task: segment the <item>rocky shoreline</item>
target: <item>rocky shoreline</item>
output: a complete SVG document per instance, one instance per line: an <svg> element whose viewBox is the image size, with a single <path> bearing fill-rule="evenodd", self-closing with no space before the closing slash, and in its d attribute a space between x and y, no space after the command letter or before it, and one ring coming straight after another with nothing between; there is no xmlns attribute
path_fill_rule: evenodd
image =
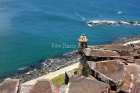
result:
<svg viewBox="0 0 140 93"><path fill-rule="evenodd" d="M132 37L127 37L116 42L112 43L113 44L122 44L133 41L140 40L140 35Z"/></svg>
<svg viewBox="0 0 140 93"><path fill-rule="evenodd" d="M60 69L68 66L75 63L79 62L80 56L78 53L77 49L76 51L69 52L69 53L61 55L64 57L60 58L57 58L44 60L41 64L42 64L40 68L36 69L38 68L34 68L33 70L29 70L28 72L26 71L25 73L19 74L9 77L10 78L16 79L20 79L20 83L23 83L39 77L47 74L51 72L53 72ZM124 39L122 39L116 42L112 43L113 44L123 44L131 41L140 40L140 35L138 36L132 37L128 37ZM1 78L0 81L1 82L6 78L7 78L6 76L5 78Z"/></svg>
<svg viewBox="0 0 140 93"><path fill-rule="evenodd" d="M62 55L66 57L67 58L63 59L65 58L61 59L56 58L52 59L48 59L46 60L42 63L43 65L41 69L35 69L32 71L30 71L24 74L15 76L16 77L12 77L12 79L20 79L20 83L23 83L33 79L35 79L39 77L47 74L51 72L53 72L62 68L66 67L75 63L79 62L80 56L77 52L79 51L73 51L71 52L70 52L66 54Z"/></svg>

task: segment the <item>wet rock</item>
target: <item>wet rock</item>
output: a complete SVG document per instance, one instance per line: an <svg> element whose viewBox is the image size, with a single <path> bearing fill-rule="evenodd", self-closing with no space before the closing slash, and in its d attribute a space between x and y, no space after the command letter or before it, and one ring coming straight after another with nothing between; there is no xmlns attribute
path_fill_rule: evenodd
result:
<svg viewBox="0 0 140 93"><path fill-rule="evenodd" d="M53 59L54 62L52 62L52 59L49 59L43 62L46 62L46 65L42 66L42 68L40 69L35 69L32 71L26 72L26 74L20 75L18 75L12 78L14 78L21 79L21 83L23 83L36 78L49 73L60 69L64 67L68 66L79 61L80 57L80 55L76 55L72 56L70 58L62 59L63 60L57 59ZM72 54L76 53L74 52L72 53L70 54ZM51 62L53 63L50 63Z"/></svg>
<svg viewBox="0 0 140 93"><path fill-rule="evenodd" d="M47 59L48 62L51 62L52 59Z"/></svg>

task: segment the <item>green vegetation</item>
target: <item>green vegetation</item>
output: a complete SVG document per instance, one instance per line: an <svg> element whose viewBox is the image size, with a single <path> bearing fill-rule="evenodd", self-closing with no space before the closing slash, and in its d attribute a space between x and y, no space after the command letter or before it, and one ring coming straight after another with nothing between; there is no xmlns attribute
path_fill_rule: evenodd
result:
<svg viewBox="0 0 140 93"><path fill-rule="evenodd" d="M71 71L77 71L79 69L77 68L76 68Z"/></svg>
<svg viewBox="0 0 140 93"><path fill-rule="evenodd" d="M63 75L60 75L56 77L51 79L51 80L54 86L55 85L64 85L65 83L65 74L61 74ZM79 69L77 68L76 68L71 71L75 71Z"/></svg>
<svg viewBox="0 0 140 93"><path fill-rule="evenodd" d="M130 44L127 44L127 46L130 46Z"/></svg>
<svg viewBox="0 0 140 93"><path fill-rule="evenodd" d="M51 79L52 83L55 85L64 85L65 83L65 74L61 74L63 75L60 75L56 77Z"/></svg>

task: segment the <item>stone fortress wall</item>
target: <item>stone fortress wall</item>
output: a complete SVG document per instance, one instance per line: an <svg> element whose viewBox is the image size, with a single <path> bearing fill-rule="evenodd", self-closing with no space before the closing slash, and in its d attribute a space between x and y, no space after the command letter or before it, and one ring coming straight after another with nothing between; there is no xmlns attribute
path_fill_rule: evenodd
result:
<svg viewBox="0 0 140 93"><path fill-rule="evenodd" d="M89 76L101 82L103 82L109 85L110 87L109 91L107 93L110 93L110 92L115 93L137 93L138 81L139 77L134 76L131 72L130 74L129 72L126 68L129 64L129 63L132 63L131 60L139 60L139 54L140 46L137 46L136 48L136 44L130 44L130 46L118 45L102 45L90 46L84 45L88 43L84 41L88 41L88 40L85 35L82 35L79 39L79 45L81 45L79 48L79 52L81 55L81 57L78 70L76 75L75 76L75 77L80 76L89 77ZM133 61L134 65L137 65L137 63ZM126 85L129 81L129 85L131 86ZM128 77L130 75L129 79L128 81ZM130 64L130 68L131 68L131 64ZM140 62L140 61L138 62L139 64ZM138 45L140 45L139 43ZM133 73L135 73L134 71Z"/></svg>

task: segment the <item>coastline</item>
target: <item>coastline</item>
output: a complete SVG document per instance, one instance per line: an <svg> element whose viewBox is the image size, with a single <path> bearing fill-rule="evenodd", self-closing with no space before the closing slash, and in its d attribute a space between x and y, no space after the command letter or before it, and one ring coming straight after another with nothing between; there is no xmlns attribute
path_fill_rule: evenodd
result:
<svg viewBox="0 0 140 93"><path fill-rule="evenodd" d="M58 60L54 59L48 59L43 63L42 63L43 65L41 69L35 69L32 71L30 71L24 74L15 76L15 77L12 78L15 79L20 79L20 83L24 83L30 81L34 79L39 78L45 75L47 75L54 72L60 70L58 69L62 69L71 65L75 64L79 62L80 56L81 55L77 54L77 51L74 51L69 53L72 54L72 53L75 54L67 58L63 59L56 59ZM66 56L69 56L67 53Z"/></svg>
<svg viewBox="0 0 140 93"><path fill-rule="evenodd" d="M44 75L48 75L53 72L58 71L60 69L64 69L62 68L69 67L71 65L79 62L80 56L77 52L78 52L77 50L75 51L73 51L66 54L63 54L64 58L60 59L59 58L49 59L46 60L41 63L39 63L43 65L42 67L38 69L36 68L33 70L31 70L27 72L20 74L14 75L16 76L9 77L7 78L20 79L20 83L23 83L34 80L35 79L37 79L44 76ZM131 37L126 38L115 42L111 44L123 44L125 45L130 43L131 42L140 42L140 34L139 36ZM0 78L0 82L1 82L6 78L2 78L1 80ZM23 68L22 70L24 70Z"/></svg>
<svg viewBox="0 0 140 93"><path fill-rule="evenodd" d="M23 83L37 78L47 74L58 70L62 68L66 67L75 63L79 62L80 56L77 52L77 50L76 50L69 52L62 55L60 55L60 57L51 58L44 60L44 61L33 64L27 67L28 66L20 68L17 72L10 74L12 75L8 75L1 77L0 78L0 83L7 78L18 79L20 79L20 83Z"/></svg>
<svg viewBox="0 0 140 93"><path fill-rule="evenodd" d="M49 73L43 76L37 78L24 83L21 85L33 85L38 81L36 80L43 79L50 79L51 81L51 79L64 73L66 72L64 71L68 71L73 70L73 69L78 67L79 63L80 62L76 63L75 63L71 65L58 70L54 72Z"/></svg>
<svg viewBox="0 0 140 93"><path fill-rule="evenodd" d="M131 41L124 44L122 45L126 45L131 43L131 44L135 43L139 43L140 41L140 40L135 40L137 41Z"/></svg>
<svg viewBox="0 0 140 93"><path fill-rule="evenodd" d="M62 68L61 69L54 72L52 72L43 76L37 78L24 83L21 85L33 85L38 81L36 80L43 79L51 79L55 77L64 73L66 72L64 71L69 71L77 67L78 67L79 62L77 63L75 63L69 66ZM127 39L117 42L120 44L119 42L124 43L122 44L125 45L132 43L136 43L140 42L140 40L136 40L135 42L134 37L135 38L134 36L132 40L132 38L130 39L129 37L129 40L125 40ZM132 41L133 39L134 41ZM137 36L136 37L137 39ZM122 42L122 41L123 41L124 42ZM126 42L126 43L125 44L125 42Z"/></svg>
<svg viewBox="0 0 140 93"><path fill-rule="evenodd" d="M111 44L123 44L134 41L140 40L140 35L132 37L127 37L118 41L117 41Z"/></svg>

